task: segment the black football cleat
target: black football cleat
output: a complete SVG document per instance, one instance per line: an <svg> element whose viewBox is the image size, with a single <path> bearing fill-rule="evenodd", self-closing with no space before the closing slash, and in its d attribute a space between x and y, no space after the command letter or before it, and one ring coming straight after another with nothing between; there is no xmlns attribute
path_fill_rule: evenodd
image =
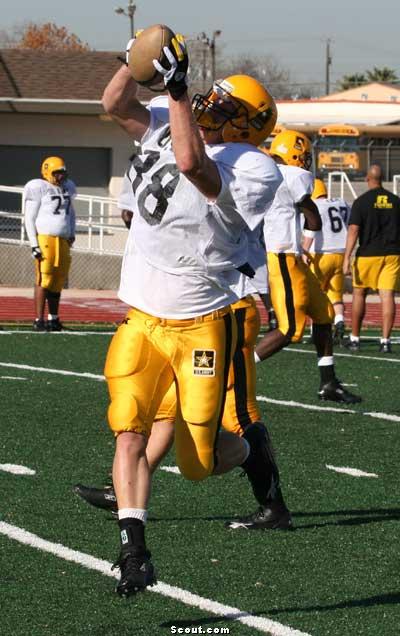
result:
<svg viewBox="0 0 400 636"><path fill-rule="evenodd" d="M272 502L265 506L260 506L258 510L252 514L226 522L225 527L229 529L266 530L289 530L293 528L291 515L285 504L278 502Z"/></svg>
<svg viewBox="0 0 400 636"><path fill-rule="evenodd" d="M337 345L342 345L345 334L345 329L344 322L340 321L334 325L333 332L333 343Z"/></svg>
<svg viewBox="0 0 400 636"><path fill-rule="evenodd" d="M380 343L379 352L382 353L392 353L391 343L389 342L382 342Z"/></svg>
<svg viewBox="0 0 400 636"><path fill-rule="evenodd" d="M35 319L35 320L33 323L33 329L38 332L43 332L47 331L47 322L41 319Z"/></svg>
<svg viewBox="0 0 400 636"><path fill-rule="evenodd" d="M333 379L333 380L321 385L318 393L319 400L339 402L347 404L352 404L359 403L363 400L361 397L353 394L345 388L342 385L337 379Z"/></svg>
<svg viewBox="0 0 400 636"><path fill-rule="evenodd" d="M345 347L351 352L356 352L360 351L360 342L358 341L352 340L350 339L346 342Z"/></svg>
<svg viewBox="0 0 400 636"><path fill-rule="evenodd" d="M157 583L156 577L153 565L150 560L151 556L151 552L139 549L132 546L129 550L121 553L117 561L112 567L112 569L119 568L120 572L120 579L115 589L116 592L120 597L127 598L139 592L143 592L148 586L152 586Z"/></svg>
<svg viewBox="0 0 400 636"><path fill-rule="evenodd" d="M89 504L95 507L115 512L118 509L116 495L113 486L104 487L100 489L80 484L76 484L73 488L73 491L85 501Z"/></svg>
<svg viewBox="0 0 400 636"><path fill-rule="evenodd" d="M55 318L47 321L47 330L50 331L58 332L63 330L64 328L62 324L59 319L60 318Z"/></svg>

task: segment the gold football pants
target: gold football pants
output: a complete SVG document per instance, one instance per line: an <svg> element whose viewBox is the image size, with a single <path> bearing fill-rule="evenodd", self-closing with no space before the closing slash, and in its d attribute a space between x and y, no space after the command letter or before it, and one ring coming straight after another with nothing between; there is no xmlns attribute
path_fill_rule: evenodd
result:
<svg viewBox="0 0 400 636"><path fill-rule="evenodd" d="M52 292L61 292L67 279L71 262L70 251L70 246L67 240L60 237L45 235L38 235L38 243L42 253L43 258L40 260L35 258L36 284Z"/></svg>
<svg viewBox="0 0 400 636"><path fill-rule="evenodd" d="M105 367L105 372L111 401L108 412L109 425L115 434L128 431L149 435L151 427L164 396L173 383L176 388L178 399L175 440L177 462L182 473L187 479L202 480L213 472L215 458L215 443L221 419L230 362L236 342L236 325L231 311L229 307L193 319L179 320L161 319L132 308L114 336L108 351Z"/></svg>
<svg viewBox="0 0 400 636"><path fill-rule="evenodd" d="M300 256L293 254L277 253L268 253L268 267L271 301L277 317L279 330L284 334L290 336L291 342L297 342L301 340L308 315L315 324L331 324L334 317L334 309L326 294L322 291L318 280L302 260Z"/></svg>
<svg viewBox="0 0 400 636"><path fill-rule="evenodd" d="M327 295L332 304L343 303L344 281L343 267L344 253L311 253L311 259L310 270L318 279L322 289Z"/></svg>
<svg viewBox="0 0 400 636"><path fill-rule="evenodd" d="M250 295L231 306L237 324L237 342L229 370L227 389L222 421L222 425L228 431L242 436L246 427L250 424L260 421L261 417L256 400L256 366L254 358L254 350L260 327L260 319L254 298ZM173 383L163 399L156 416L156 420L174 419L176 412L176 392L175 387Z"/></svg>

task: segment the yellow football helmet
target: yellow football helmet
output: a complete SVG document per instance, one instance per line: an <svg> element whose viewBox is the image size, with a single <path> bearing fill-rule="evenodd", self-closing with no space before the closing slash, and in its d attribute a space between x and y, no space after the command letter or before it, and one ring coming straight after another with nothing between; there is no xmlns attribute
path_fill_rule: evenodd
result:
<svg viewBox="0 0 400 636"><path fill-rule="evenodd" d="M235 75L216 81L206 95L196 94L193 98L192 103L195 119L200 127L210 130L217 130L222 129L223 141L228 142L244 142L257 146L268 137L275 125L277 117L277 109L273 98L263 85L253 78L246 75Z"/></svg>
<svg viewBox="0 0 400 636"><path fill-rule="evenodd" d="M52 156L45 159L42 164L41 169L41 173L43 178L53 185L57 185L58 181L53 174L55 172L65 172L64 179L67 176L65 163L63 159L56 156Z"/></svg>
<svg viewBox="0 0 400 636"><path fill-rule="evenodd" d="M305 134L294 130L285 130L275 136L271 144L270 151L271 155L275 155L281 158L285 164L295 166L309 170L312 163L311 142Z"/></svg>
<svg viewBox="0 0 400 636"><path fill-rule="evenodd" d="M315 178L314 183L314 188L313 192L311 196L312 199L316 199L320 197L327 197L327 191L326 187L324 183L321 179Z"/></svg>

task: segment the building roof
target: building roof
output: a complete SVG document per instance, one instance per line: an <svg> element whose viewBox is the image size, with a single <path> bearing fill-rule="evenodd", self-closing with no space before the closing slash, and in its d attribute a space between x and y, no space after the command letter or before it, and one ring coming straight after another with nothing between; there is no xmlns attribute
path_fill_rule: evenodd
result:
<svg viewBox="0 0 400 636"><path fill-rule="evenodd" d="M303 100L281 101L277 100L278 114L278 123L283 125L287 128L304 125L309 126L318 126L331 123L344 123L358 125L373 126L400 123L400 102L337 101L313 100Z"/></svg>
<svg viewBox="0 0 400 636"><path fill-rule="evenodd" d="M365 84L343 91L327 95L320 98L323 101L371 101L394 102L400 102L400 85L396 85L382 82L370 82L372 83Z"/></svg>
<svg viewBox="0 0 400 636"><path fill-rule="evenodd" d="M116 57L121 52L104 52L96 51L80 52L58 51L46 52L28 49L5 48L0 50L0 110L31 112L51 112L78 113L103 112L101 105L101 98L104 88L122 63ZM147 89L140 87L138 95L141 100L146 103L155 95Z"/></svg>

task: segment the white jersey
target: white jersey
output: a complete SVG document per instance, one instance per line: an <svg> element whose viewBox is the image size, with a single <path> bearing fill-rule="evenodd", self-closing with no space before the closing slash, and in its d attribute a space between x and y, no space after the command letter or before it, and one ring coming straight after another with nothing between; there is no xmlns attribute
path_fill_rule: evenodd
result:
<svg viewBox="0 0 400 636"><path fill-rule="evenodd" d="M299 167L278 164L283 180L277 191L273 202L266 213L264 221L264 236L267 252L276 253L301 253L301 241L302 227L301 214L298 206L307 195L311 195L313 191L314 179L311 173Z"/></svg>
<svg viewBox="0 0 400 636"><path fill-rule="evenodd" d="M149 128L142 140L142 152L132 160L127 177L131 181L132 200L129 207L134 213L123 260L119 297L128 304L160 317L171 318L188 318L204 314L237 301L234 285L239 282L240 274L236 269L248 262L249 231L255 230L262 221L266 209L271 203L281 179L280 173L271 159L249 144L232 143L206 146L206 152L215 161L221 176L222 186L216 202L208 201L190 181L178 170L172 149L169 127L165 122L165 108L161 117L158 103L155 109L150 108L151 119Z"/></svg>
<svg viewBox="0 0 400 636"><path fill-rule="evenodd" d="M54 185L43 179L33 179L24 186L24 205L25 225L31 247L38 246L37 234L57 236L67 239L74 237L75 233L75 212L71 201L76 195L76 188L74 183L68 179L60 186Z"/></svg>
<svg viewBox="0 0 400 636"><path fill-rule="evenodd" d="M346 244L347 232L347 226L350 213L350 209L347 203L341 198L330 199L324 198L319 198L314 201L319 210L322 222L322 229L316 233L315 238L311 246L309 251L315 253L344 253Z"/></svg>

